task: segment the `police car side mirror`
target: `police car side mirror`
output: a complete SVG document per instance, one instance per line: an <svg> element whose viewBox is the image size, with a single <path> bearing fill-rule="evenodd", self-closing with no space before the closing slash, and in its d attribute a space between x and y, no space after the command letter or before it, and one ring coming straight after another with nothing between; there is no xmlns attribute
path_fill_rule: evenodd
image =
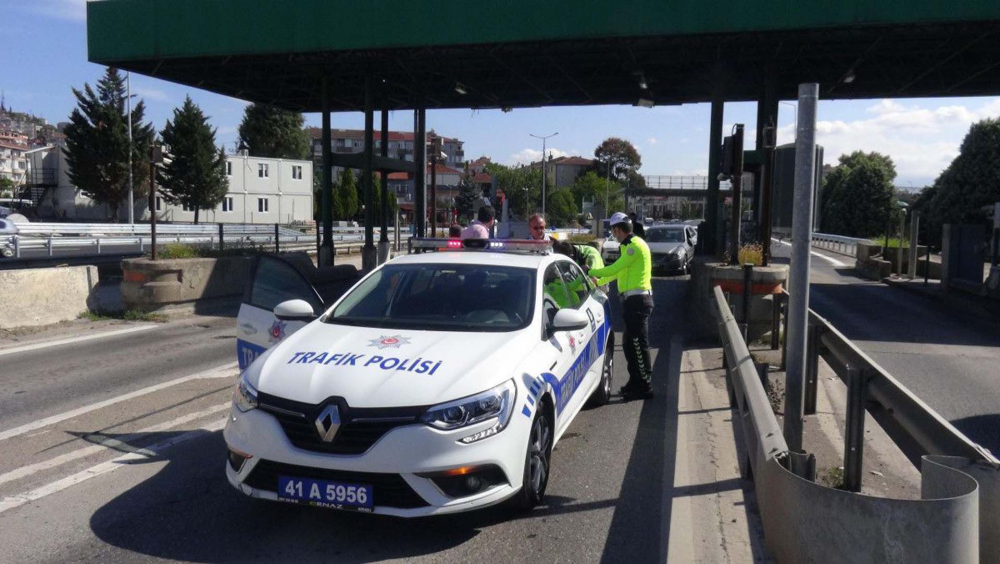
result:
<svg viewBox="0 0 1000 564"><path fill-rule="evenodd" d="M572 309L560 309L555 315L550 325L550 329L552 333L562 331L572 331L586 328L590 322L588 316L581 311Z"/></svg>
<svg viewBox="0 0 1000 564"><path fill-rule="evenodd" d="M306 301L299 299L294 299L285 301L280 303L274 308L273 313L277 319L287 321L311 321L316 317L312 306Z"/></svg>

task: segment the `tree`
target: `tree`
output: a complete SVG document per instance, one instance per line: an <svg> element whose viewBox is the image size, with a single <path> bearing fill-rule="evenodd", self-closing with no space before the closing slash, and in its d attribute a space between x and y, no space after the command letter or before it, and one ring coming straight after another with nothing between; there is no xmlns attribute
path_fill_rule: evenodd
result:
<svg viewBox="0 0 1000 564"><path fill-rule="evenodd" d="M622 193L622 188L614 179L609 183L606 177L602 177L593 171L589 171L576 179L570 190L576 204L581 207L584 200L591 201L598 205L604 206L607 201L608 207L605 215L609 215L615 211L624 211L625 203Z"/></svg>
<svg viewBox="0 0 1000 564"><path fill-rule="evenodd" d="M826 232L854 237L870 237L883 234L886 226L898 212L894 184L896 173L891 157L874 152L868 153L857 151L839 158L839 163L826 177L821 195L821 213L822 229Z"/></svg>
<svg viewBox="0 0 1000 564"><path fill-rule="evenodd" d="M359 209L358 193L355 184L353 169L344 169L341 174L339 181L334 188L333 192L332 203L333 207L332 216L334 220L348 220L352 219Z"/></svg>
<svg viewBox="0 0 1000 564"><path fill-rule="evenodd" d="M1000 119L986 119L972 125L961 145L959 154L935 181L929 204L924 207L937 234L944 223L977 223L986 221L989 208L1000 199Z"/></svg>
<svg viewBox="0 0 1000 564"><path fill-rule="evenodd" d="M645 188L645 179L637 172L641 167L641 157L635 147L629 141L615 137L610 137L601 143L594 151L595 161L591 169L600 176L607 177L610 168L610 178L620 184L633 188Z"/></svg>
<svg viewBox="0 0 1000 564"><path fill-rule="evenodd" d="M456 198L455 205L461 218L471 219L475 214L479 207L483 205L482 193L477 185L473 183L471 174L467 173L462 176L459 187L459 192Z"/></svg>
<svg viewBox="0 0 1000 564"><path fill-rule="evenodd" d="M113 219L117 220L119 206L127 199L129 187L129 153L127 99L124 79L117 69L109 67L103 77L98 81L96 94L87 83L82 91L71 89L78 102L70 116L70 123L66 128L66 158L71 182L96 203L110 205ZM143 124L145 106L141 99L132 109L132 168L134 193L137 198L148 193L149 152L155 133L152 124Z"/></svg>
<svg viewBox="0 0 1000 564"><path fill-rule="evenodd" d="M490 162L487 166L487 172L497 180L497 189L503 192L509 202L508 207L510 213L525 220L534 213L541 210L541 184L542 176L540 168L534 168L521 166L511 167Z"/></svg>
<svg viewBox="0 0 1000 564"><path fill-rule="evenodd" d="M258 157L296 159L307 159L310 153L310 140L304 129L304 118L301 113L289 111L262 104L250 104L245 108L244 117L238 129L239 142L246 147L250 155Z"/></svg>
<svg viewBox="0 0 1000 564"><path fill-rule="evenodd" d="M13 180L9 178L4 177L0 177L0 197L14 197L15 184Z"/></svg>
<svg viewBox="0 0 1000 564"><path fill-rule="evenodd" d="M164 144L170 147L171 162L164 164L157 172L157 182L162 188L163 197L171 204L180 204L194 211L194 223L198 225L200 209L213 209L221 203L228 190L228 182L225 174L226 160L224 152L215 145L215 130L208 124L208 119L197 105L187 96L182 107L174 109L172 121L168 120L161 133Z"/></svg>
<svg viewBox="0 0 1000 564"><path fill-rule="evenodd" d="M372 204L374 212L374 216L375 225L380 225L381 201L381 189L380 174L373 171L372 180ZM359 222L363 222L365 218L364 209L365 202L364 193L364 187L362 173L359 172L359 181L353 183L355 190L356 205L355 214L356 218ZM396 201L395 194L390 191L387 210L389 223L392 224L392 215L396 209Z"/></svg>
<svg viewBox="0 0 1000 564"><path fill-rule="evenodd" d="M575 220L578 214L579 207L575 203L573 194L568 188L561 188L553 191L547 198L547 209L548 221L552 226L563 227L567 226Z"/></svg>

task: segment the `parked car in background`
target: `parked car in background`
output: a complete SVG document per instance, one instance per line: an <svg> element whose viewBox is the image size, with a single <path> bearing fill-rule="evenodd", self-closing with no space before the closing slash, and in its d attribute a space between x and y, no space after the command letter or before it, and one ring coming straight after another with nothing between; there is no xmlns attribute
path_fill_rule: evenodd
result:
<svg viewBox="0 0 1000 564"><path fill-rule="evenodd" d="M18 233L18 229L14 222L8 219L0 219L0 257L7 258L12 258L15 254L13 239Z"/></svg>
<svg viewBox="0 0 1000 564"><path fill-rule="evenodd" d="M680 223L654 225L647 227L645 240L649 246L654 270L687 273L691 261L694 255L694 248L697 243L697 230L695 226ZM604 243L602 250L602 258L607 263L617 260L620 254L619 244L613 237L609 237Z"/></svg>

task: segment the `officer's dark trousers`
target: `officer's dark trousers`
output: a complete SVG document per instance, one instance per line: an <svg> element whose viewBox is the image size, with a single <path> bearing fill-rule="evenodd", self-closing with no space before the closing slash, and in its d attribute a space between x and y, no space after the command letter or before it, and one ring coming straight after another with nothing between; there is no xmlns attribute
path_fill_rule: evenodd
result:
<svg viewBox="0 0 1000 564"><path fill-rule="evenodd" d="M649 390L651 380L651 369L648 340L648 320L653 308L652 296L647 295L637 295L626 298L623 303L623 318L625 326L623 347L629 375L628 387L637 390Z"/></svg>

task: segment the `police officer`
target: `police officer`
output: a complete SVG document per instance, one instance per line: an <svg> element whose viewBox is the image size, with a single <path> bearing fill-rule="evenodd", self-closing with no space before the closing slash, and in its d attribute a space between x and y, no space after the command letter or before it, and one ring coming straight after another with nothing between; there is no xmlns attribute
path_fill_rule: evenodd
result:
<svg viewBox="0 0 1000 564"><path fill-rule="evenodd" d="M597 285L603 285L614 280L623 305L623 317L625 328L623 345L629 373L629 382L619 390L625 400L652 398L650 355L648 349L648 320L653 308L651 285L651 258L649 248L643 239L633 234L633 223L624 213L616 212L610 218L612 233L620 245L620 257L612 264L603 268L589 269L589 275L598 278Z"/></svg>
<svg viewBox="0 0 1000 564"><path fill-rule="evenodd" d="M595 248L588 245L575 245L567 241L553 241L553 250L558 253L562 254L573 259L579 266L593 269L604 268L604 264L599 251Z"/></svg>

